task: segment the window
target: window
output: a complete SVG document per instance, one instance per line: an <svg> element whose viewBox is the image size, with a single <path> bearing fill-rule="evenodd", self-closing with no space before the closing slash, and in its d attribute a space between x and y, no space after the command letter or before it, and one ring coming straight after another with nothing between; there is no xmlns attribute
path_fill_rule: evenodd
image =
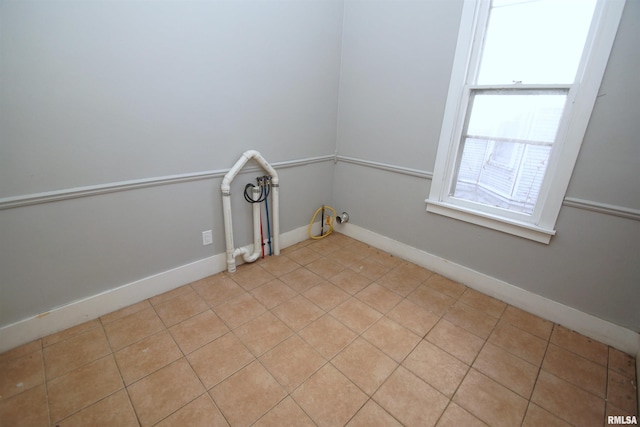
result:
<svg viewBox="0 0 640 427"><path fill-rule="evenodd" d="M597 94L624 5L624 0L480 0L465 2L430 193L427 202L427 210L548 244L555 231L555 224Z"/></svg>

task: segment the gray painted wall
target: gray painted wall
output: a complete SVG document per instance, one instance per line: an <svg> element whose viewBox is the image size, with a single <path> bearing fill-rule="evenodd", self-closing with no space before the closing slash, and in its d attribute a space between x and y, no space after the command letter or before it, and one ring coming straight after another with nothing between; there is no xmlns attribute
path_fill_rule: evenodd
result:
<svg viewBox="0 0 640 427"><path fill-rule="evenodd" d="M334 154L343 7L342 1L244 1L181 2L85 1L0 1L0 199L50 191L230 168L246 149L257 149L271 163ZM225 251L219 177L0 211L0 327L57 307ZM319 204L331 202L333 166L332 161L279 170L281 186L281 232L305 225ZM241 195L245 184L256 176L242 173L233 183L235 244L250 243L250 210ZM200 232L213 229L214 244L203 247Z"/></svg>
<svg viewBox="0 0 640 427"><path fill-rule="evenodd" d="M342 162L336 168L334 198L335 208L348 211L352 222L365 228L633 330L640 331L640 261L640 224L636 221L569 207L562 208L557 225L557 236L545 245L426 212L424 200L429 192L429 180ZM367 2L347 1L345 7L338 138L338 150L341 155L433 172L441 121L443 115L462 2L442 1ZM640 2L627 2L614 47L567 196L640 210L640 147L638 143L640 83L635 75L640 59L637 42L640 38Z"/></svg>
<svg viewBox="0 0 640 427"><path fill-rule="evenodd" d="M219 1L204 2L82 1L2 1L2 74L1 103L3 154L0 158L0 198L73 187L231 167L245 148L257 149L271 162L334 153L335 126L342 20L342 1Z"/></svg>

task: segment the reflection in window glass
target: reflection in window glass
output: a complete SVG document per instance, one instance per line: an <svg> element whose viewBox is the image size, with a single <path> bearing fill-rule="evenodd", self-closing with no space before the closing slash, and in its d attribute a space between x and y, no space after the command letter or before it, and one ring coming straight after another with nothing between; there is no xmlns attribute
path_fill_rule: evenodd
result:
<svg viewBox="0 0 640 427"><path fill-rule="evenodd" d="M470 104L470 116L463 142L463 151L458 168L458 172L450 195L466 200L487 205L511 210L529 215L533 213L553 144L555 140L566 100L566 91L558 90L483 90L474 92Z"/></svg>

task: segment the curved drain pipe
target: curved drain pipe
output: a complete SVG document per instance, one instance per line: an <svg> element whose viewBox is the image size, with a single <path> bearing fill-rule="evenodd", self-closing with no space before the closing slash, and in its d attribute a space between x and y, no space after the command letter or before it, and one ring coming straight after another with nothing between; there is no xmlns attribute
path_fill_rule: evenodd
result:
<svg viewBox="0 0 640 427"><path fill-rule="evenodd" d="M260 257L262 246L262 235L260 229L260 203L252 203L254 242L244 247L234 248L230 190L231 182L249 160L254 159L271 177L271 184L273 235L272 239L274 255L279 255L279 184L277 172L262 156L258 151L249 150L244 152L240 158L224 177L221 184L226 244L227 270L231 273L235 272L236 268L235 258L241 254L245 262L254 262ZM254 187L252 195L255 201L260 197L260 188Z"/></svg>

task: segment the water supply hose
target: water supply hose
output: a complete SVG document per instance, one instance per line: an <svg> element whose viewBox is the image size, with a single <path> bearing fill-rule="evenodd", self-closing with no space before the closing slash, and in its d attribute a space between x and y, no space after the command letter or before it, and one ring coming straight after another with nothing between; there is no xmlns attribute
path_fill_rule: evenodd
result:
<svg viewBox="0 0 640 427"><path fill-rule="evenodd" d="M273 250L271 240L271 231L269 213L268 197L269 197L271 189L271 176L263 176L261 177L257 177L258 186L249 183L245 186L244 195L245 200L250 203L260 203L265 202L266 217L268 234L269 256L273 255ZM260 238L262 249L262 257L263 259L265 254L262 216L262 211L260 208ZM258 198L255 198L250 194L257 186L260 190Z"/></svg>
<svg viewBox="0 0 640 427"><path fill-rule="evenodd" d="M260 208L260 233L261 249L262 259L264 259L265 255L265 248L263 230L262 215L262 211Z"/></svg>
<svg viewBox="0 0 640 427"><path fill-rule="evenodd" d="M309 224L308 229L308 234L309 238L316 240L321 239L331 234L334 230L333 224L335 219L337 215L335 209L326 205L324 205L316 210ZM322 231L320 235L316 236L312 235L312 227L317 217L320 212L323 212L324 217L321 222L327 225L328 229L326 231ZM333 213L332 215L327 212L327 210Z"/></svg>
<svg viewBox="0 0 640 427"><path fill-rule="evenodd" d="M271 239L271 230L270 226L269 209L268 198L265 194L264 202L265 200L265 204L266 216L267 226L268 240L267 240L269 247L269 255L272 256L273 254ZM265 191L266 193L266 188Z"/></svg>

